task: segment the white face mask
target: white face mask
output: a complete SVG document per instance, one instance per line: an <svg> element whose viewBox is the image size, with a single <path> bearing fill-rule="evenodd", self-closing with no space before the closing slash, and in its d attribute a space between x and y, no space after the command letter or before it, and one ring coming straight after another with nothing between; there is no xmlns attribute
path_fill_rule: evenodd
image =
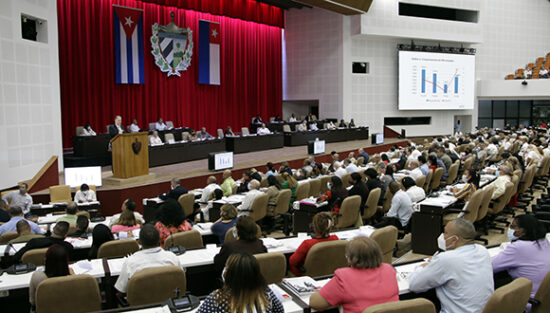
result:
<svg viewBox="0 0 550 313"><path fill-rule="evenodd" d="M468 180L467 175L463 175L462 177L462 181L464 182L468 182Z"/></svg>
<svg viewBox="0 0 550 313"><path fill-rule="evenodd" d="M510 241L518 240L517 239L519 238L514 235L515 231L513 229L509 228L508 227L507 236Z"/></svg>
<svg viewBox="0 0 550 313"><path fill-rule="evenodd" d="M226 268L224 267L222 271L221 278L222 282L225 283L225 278Z"/></svg>
<svg viewBox="0 0 550 313"><path fill-rule="evenodd" d="M330 190L331 190L331 184L329 183L327 183L327 189Z"/></svg>
<svg viewBox="0 0 550 313"><path fill-rule="evenodd" d="M447 247L447 245L446 243L449 238L454 237L452 236L446 239L444 237L444 233L441 233L439 237L437 238L438 248L444 251L445 251L453 247Z"/></svg>

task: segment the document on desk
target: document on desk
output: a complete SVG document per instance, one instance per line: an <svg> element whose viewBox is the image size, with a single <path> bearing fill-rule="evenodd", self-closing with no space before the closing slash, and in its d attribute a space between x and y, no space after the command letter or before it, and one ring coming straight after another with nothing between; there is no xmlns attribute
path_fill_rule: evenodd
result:
<svg viewBox="0 0 550 313"><path fill-rule="evenodd" d="M262 241L264 245L267 249L279 247L283 245L283 242L274 238L268 237L266 238L261 238Z"/></svg>
<svg viewBox="0 0 550 313"><path fill-rule="evenodd" d="M136 310L126 311L124 312L133 313L171 313L171 311L168 305L163 305L165 306L149 308Z"/></svg>
<svg viewBox="0 0 550 313"><path fill-rule="evenodd" d="M108 262L110 273L113 275L119 275L122 269L123 263L125 262L126 258L121 258L117 259L109 259Z"/></svg>
<svg viewBox="0 0 550 313"><path fill-rule="evenodd" d="M419 203L419 204L424 205L429 205L433 206L446 207L456 202L456 198L454 196L444 195L440 195L439 197L433 198L427 198Z"/></svg>
<svg viewBox="0 0 550 313"><path fill-rule="evenodd" d="M92 263L87 260L82 260L75 263L70 266L73 270L76 275L87 273L91 271L92 271L93 268Z"/></svg>
<svg viewBox="0 0 550 313"><path fill-rule="evenodd" d="M308 276L303 276L301 277L285 278L282 283L292 291L292 292L301 297L305 296L310 295L317 291L321 288L321 284L312 278Z"/></svg>

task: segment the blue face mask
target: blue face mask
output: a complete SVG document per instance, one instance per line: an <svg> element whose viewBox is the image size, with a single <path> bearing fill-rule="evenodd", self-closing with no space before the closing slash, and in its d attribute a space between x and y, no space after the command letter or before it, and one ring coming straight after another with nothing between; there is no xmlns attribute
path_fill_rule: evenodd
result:
<svg viewBox="0 0 550 313"><path fill-rule="evenodd" d="M251 185L249 182L247 185L248 190L251 190Z"/></svg>
<svg viewBox="0 0 550 313"><path fill-rule="evenodd" d="M331 188L331 187L330 183L327 183L327 189L330 190Z"/></svg>
<svg viewBox="0 0 550 313"><path fill-rule="evenodd" d="M232 235L233 233L234 238L237 238L237 232L236 228L233 228Z"/></svg>
<svg viewBox="0 0 550 313"><path fill-rule="evenodd" d="M514 235L514 232L516 231L512 230L514 229L508 228L507 234L508 238L510 241L514 241L518 239L519 238Z"/></svg>
<svg viewBox="0 0 550 313"><path fill-rule="evenodd" d="M496 177L499 177L500 175L500 171L496 171L495 174Z"/></svg>

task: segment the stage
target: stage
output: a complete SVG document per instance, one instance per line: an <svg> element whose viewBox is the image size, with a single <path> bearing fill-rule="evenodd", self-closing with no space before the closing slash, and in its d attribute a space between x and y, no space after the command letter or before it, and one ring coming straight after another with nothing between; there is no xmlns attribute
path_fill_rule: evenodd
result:
<svg viewBox="0 0 550 313"><path fill-rule="evenodd" d="M173 178L180 178L183 187L190 189L201 188L206 185L206 178L211 175L216 176L220 184L222 172L208 171L208 158L204 159L150 168L150 176L141 180L121 184L111 183L109 178L113 178L111 166L102 167L103 186L97 188L97 198L101 203L102 215L111 215L119 212L121 203L128 198L134 199L138 205L138 210L142 211L141 199L154 197L169 190L169 181ZM243 172L253 167L262 172L266 171L265 164L270 161L278 168L282 162L288 162L293 169L301 167L304 159L308 157L307 146L295 146L254 152L235 154L234 159L233 178L236 180L241 178ZM349 153L363 147L369 155L386 151L394 144L401 146L406 145L406 140L394 138L386 138L383 145L372 145L369 140L361 140L331 143L326 143L325 154L315 156L316 160L322 162L331 162L330 151L337 151L342 161ZM34 203L49 203L49 189L32 193ZM64 174L59 173L59 184L64 184Z"/></svg>

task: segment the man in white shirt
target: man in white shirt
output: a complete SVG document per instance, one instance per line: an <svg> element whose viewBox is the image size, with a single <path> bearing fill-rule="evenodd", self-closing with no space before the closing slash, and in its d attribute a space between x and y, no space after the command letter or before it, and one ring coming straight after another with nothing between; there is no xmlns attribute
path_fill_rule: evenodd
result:
<svg viewBox="0 0 550 313"><path fill-rule="evenodd" d="M207 203L210 199L212 196L215 189L221 189L221 188L217 183L217 178L213 176L209 176L207 179L207 185L203 190L201 197L199 201L201 203Z"/></svg>
<svg viewBox="0 0 550 313"><path fill-rule="evenodd" d="M296 122L297 120L294 113L291 113L293 114L289 117L288 122Z"/></svg>
<svg viewBox="0 0 550 313"><path fill-rule="evenodd" d="M414 159L410 161L409 164L410 171L408 171L408 175L416 181L420 176L424 175L420 168L419 167L419 162L416 160L418 159Z"/></svg>
<svg viewBox="0 0 550 313"><path fill-rule="evenodd" d="M343 168L340 162L335 162L333 166L333 167L335 171L334 173L335 175L336 176L340 178L347 173L346 169Z"/></svg>
<svg viewBox="0 0 550 313"><path fill-rule="evenodd" d="M492 141L485 149L487 153L487 159L489 159L489 160L494 158L497 157L498 151L498 146L497 148L498 141L497 139L493 139Z"/></svg>
<svg viewBox="0 0 550 313"><path fill-rule="evenodd" d="M317 123L316 122L312 122L314 123L310 124L310 130L313 131L317 131L318 129Z"/></svg>
<svg viewBox="0 0 550 313"><path fill-rule="evenodd" d="M80 188L75 194L74 201L77 203L85 203L97 201L96 195L94 191L90 189L88 185L86 184L82 184Z"/></svg>
<svg viewBox="0 0 550 313"><path fill-rule="evenodd" d="M548 76L549 71L545 68L541 68L539 72L539 77L542 78L548 78L549 74Z"/></svg>
<svg viewBox="0 0 550 313"><path fill-rule="evenodd" d="M406 191L406 193L409 197L410 198L412 203L416 203L420 201L425 199L426 195L424 189L417 186L415 180L408 176L403 178L402 183Z"/></svg>
<svg viewBox="0 0 550 313"><path fill-rule="evenodd" d="M407 194L402 190L399 183L393 180L389 185L389 191L394 194L391 202L391 206L386 216L384 216L382 221L374 226L376 228L381 228L389 225L393 225L399 229L403 229L407 226L413 211L412 208L412 204L411 200Z"/></svg>
<svg viewBox="0 0 550 313"><path fill-rule="evenodd" d="M308 122L304 121L303 122L297 125L296 128L297 131L303 132L308 130L307 123Z"/></svg>
<svg viewBox="0 0 550 313"><path fill-rule="evenodd" d="M136 119L134 119L133 118L132 123L129 127L129 131L132 133L136 133L140 131L140 128L138 124Z"/></svg>
<svg viewBox="0 0 550 313"><path fill-rule="evenodd" d="M6 194L2 197L2 201L11 208L12 207L17 207L21 208L26 217L30 212L30 208L33 202L32 197L28 193L28 183L19 183L19 190L11 192Z"/></svg>
<svg viewBox="0 0 550 313"><path fill-rule="evenodd" d="M150 144L151 146L158 145L162 145L163 143L161 139L158 135L158 131L154 130L152 136L149 137Z"/></svg>
<svg viewBox="0 0 550 313"><path fill-rule="evenodd" d="M347 158L344 160L344 164L345 170L347 173L351 173L358 172L359 170L359 168L353 163L352 162L349 158Z"/></svg>
<svg viewBox="0 0 550 313"><path fill-rule="evenodd" d="M120 274L115 284L115 288L122 293L126 293L128 282L134 274L144 269L168 266L176 266L181 267L178 257L172 252L162 249L159 245L159 232L152 224L146 224L141 227L138 243L142 246L142 250L138 251L126 259L123 264Z"/></svg>
<svg viewBox="0 0 550 313"><path fill-rule="evenodd" d="M130 199L126 199L122 204L121 208L121 212L128 210L132 211L136 219L136 221L140 222L141 224L145 224L145 221L143 217L140 213L135 211L136 207L136 204L134 200ZM109 227L111 227L118 222L118 221L120 217L121 213L119 213L112 216L109 222Z"/></svg>
<svg viewBox="0 0 550 313"><path fill-rule="evenodd" d="M409 147L408 149L409 153L408 155L408 159L412 161L413 160L417 160L418 156L420 156L422 153L414 147Z"/></svg>
<svg viewBox="0 0 550 313"><path fill-rule="evenodd" d="M509 167L504 165L500 166L497 173L494 173L499 177L492 182L488 185L494 187L493 192L491 199L495 200L502 196L504 194L506 187L506 183L510 182L511 183L512 182L511 177L511 171Z"/></svg>
<svg viewBox="0 0 550 313"><path fill-rule="evenodd" d="M167 128L166 124L164 123L162 118L159 118L157 122L155 124L155 130L160 131L166 130Z"/></svg>
<svg viewBox="0 0 550 313"><path fill-rule="evenodd" d="M491 258L486 248L474 243L476 232L472 223L462 218L458 218L446 224L444 231L438 239L438 245L441 249L447 251L430 258L428 262L421 265L409 276L409 289L414 292L422 292L435 288L437 296L441 304L441 313L469 313L482 312L487 302L494 290L492 263Z"/></svg>
<svg viewBox="0 0 550 313"><path fill-rule="evenodd" d="M260 127L257 130L257 134L260 135L266 135L271 134L271 132L266 126L263 122Z"/></svg>
<svg viewBox="0 0 550 313"><path fill-rule="evenodd" d="M259 195L263 194L262 192L258 190L260 183L258 180L254 179L249 182L249 190L243 200L242 204L237 207L238 211L238 216L249 215L252 210L252 205L254 201L255 198Z"/></svg>

